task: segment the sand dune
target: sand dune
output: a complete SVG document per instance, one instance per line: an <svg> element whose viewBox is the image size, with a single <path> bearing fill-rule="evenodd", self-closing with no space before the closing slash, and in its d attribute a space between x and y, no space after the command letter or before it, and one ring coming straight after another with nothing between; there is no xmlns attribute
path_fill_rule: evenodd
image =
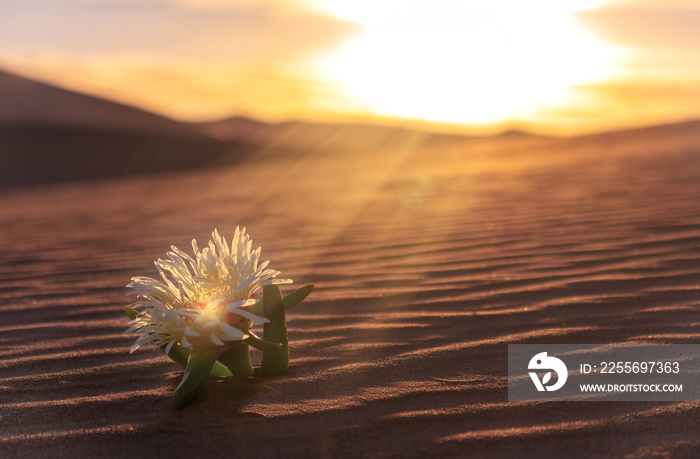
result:
<svg viewBox="0 0 700 459"><path fill-rule="evenodd" d="M96 180L101 178L207 167L218 164L230 164L244 160L251 149L239 142L223 142L200 132L196 127L135 108L67 90L0 71L0 189L81 180Z"/></svg>
<svg viewBox="0 0 700 459"><path fill-rule="evenodd" d="M690 457L700 455L700 403L507 402L507 343L697 343L700 317L700 153L693 129L684 135L570 140L534 147L527 144L469 150L445 146L429 150L398 142L378 155L304 156L287 160L253 159L236 167L20 191L0 196L0 315L0 457L182 457L187 450L219 456L292 457L551 456L553 450L570 457ZM230 237L236 225L245 225L275 267L300 285L314 281L318 289L288 318L293 366L286 376L251 380L243 378L211 379L188 410L169 412L166 405L182 373L157 351L127 352L133 338L125 335L125 285L133 275L154 275L152 262L174 244L186 249L192 236L205 241L214 226Z"/></svg>
<svg viewBox="0 0 700 459"><path fill-rule="evenodd" d="M179 132L190 129L186 125L152 113L122 104L60 88L9 73L0 70L0 125L60 126L65 127L86 127L121 130L135 130L139 132Z"/></svg>

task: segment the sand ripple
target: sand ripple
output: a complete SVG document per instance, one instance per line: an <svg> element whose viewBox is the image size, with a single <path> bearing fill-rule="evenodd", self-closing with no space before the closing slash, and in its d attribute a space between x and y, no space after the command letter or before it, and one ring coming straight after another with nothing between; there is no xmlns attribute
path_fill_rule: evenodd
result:
<svg viewBox="0 0 700 459"><path fill-rule="evenodd" d="M1 457L176 456L191 447L218 456L236 453L265 457L550 455L554 447L574 456L692 456L700 454L700 403L508 403L506 385L507 343L601 343L614 342L697 343L700 317L700 163L694 138L644 148L642 140L592 138L520 148L510 145L470 159L469 149L435 151L386 148L370 155L255 160L231 169L136 178L6 193L0 200L0 426ZM245 225L275 267L300 285L315 281L318 290L289 316L293 366L287 376L257 380L211 378L193 407L173 414L166 407L181 372L157 352L127 353L131 339L120 334L126 327L124 286L132 275L153 275L152 262L174 244L187 249L191 238L206 239L214 226L230 237L236 225Z"/></svg>

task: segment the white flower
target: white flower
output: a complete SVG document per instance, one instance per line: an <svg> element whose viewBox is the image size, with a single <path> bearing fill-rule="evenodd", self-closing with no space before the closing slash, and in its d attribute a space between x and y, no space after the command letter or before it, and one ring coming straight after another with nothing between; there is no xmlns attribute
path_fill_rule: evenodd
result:
<svg viewBox="0 0 700 459"><path fill-rule="evenodd" d="M197 350L207 350L226 346L226 342L239 341L248 337L251 323L265 323L269 321L248 312L247 308L257 302L256 295L265 285L291 283L291 279L275 279L281 272L266 268L270 261L258 264L261 249L251 250L252 242L245 229L237 228L230 248L215 228L208 246L200 251L195 240L192 241L194 259L173 245L167 260L158 260L154 263L164 282L145 277L134 277L128 286L139 300L130 306L136 309L142 308L138 317L130 322L131 327L125 332L142 333L131 348L131 353L144 344L167 345L165 352L169 352L175 343Z"/></svg>

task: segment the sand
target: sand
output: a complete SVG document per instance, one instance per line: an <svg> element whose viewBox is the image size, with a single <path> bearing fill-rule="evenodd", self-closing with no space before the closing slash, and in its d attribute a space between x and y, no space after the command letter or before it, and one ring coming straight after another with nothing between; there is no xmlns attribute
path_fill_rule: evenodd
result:
<svg viewBox="0 0 700 459"><path fill-rule="evenodd" d="M697 343L700 336L700 149L695 128L677 134L641 133L529 144L416 150L411 144L386 145L381 151L252 160L233 167L5 192L0 199L0 456L7 457L611 457L700 456L700 402L507 402L507 345L519 343ZM121 332L127 328L125 287L132 275L156 276L152 263L174 244L188 251L192 237L204 242L215 227L230 238L237 225L246 226L267 260L298 286L313 282L318 289L288 316L292 369L282 377L209 379L191 407L171 413L167 403L182 373L157 350L127 351L134 338Z"/></svg>

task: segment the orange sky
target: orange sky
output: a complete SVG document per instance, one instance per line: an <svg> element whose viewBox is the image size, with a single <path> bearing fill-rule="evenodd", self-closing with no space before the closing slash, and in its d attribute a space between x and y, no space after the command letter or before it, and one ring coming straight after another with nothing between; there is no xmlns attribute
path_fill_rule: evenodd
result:
<svg viewBox="0 0 700 459"><path fill-rule="evenodd" d="M441 130L484 132L516 127L547 133L572 134L700 118L700 10L700 1L678 0L351 0L3 0L0 4L0 68L186 120L208 120L242 114L270 121L301 119L321 121L375 121Z"/></svg>

